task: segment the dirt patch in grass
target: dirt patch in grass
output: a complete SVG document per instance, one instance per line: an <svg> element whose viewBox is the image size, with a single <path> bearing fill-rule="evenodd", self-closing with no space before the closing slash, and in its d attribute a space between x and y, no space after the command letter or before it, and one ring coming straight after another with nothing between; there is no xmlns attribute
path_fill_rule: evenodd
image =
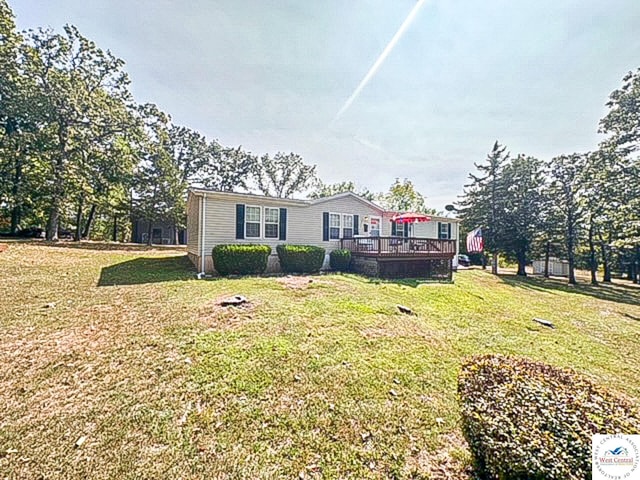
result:
<svg viewBox="0 0 640 480"><path fill-rule="evenodd" d="M414 445L412 449L413 454L409 458L407 462L407 472L413 479L418 472L431 480L464 480L473 478L473 470L471 466L471 455L466 441L459 432L450 432L439 437L439 444L436 450L419 449Z"/></svg>
<svg viewBox="0 0 640 480"><path fill-rule="evenodd" d="M7 249L8 251L8 245L3 243L4 244L0 244L0 253L2 253L6 251Z"/></svg>
<svg viewBox="0 0 640 480"><path fill-rule="evenodd" d="M318 280L310 277L304 276L295 276L287 275L289 276L281 277L277 278L276 281L285 287L291 289L305 289L314 283L318 282Z"/></svg>
<svg viewBox="0 0 640 480"><path fill-rule="evenodd" d="M206 325L215 329L226 330L235 328L239 326L245 321L253 318L251 314L260 302L247 300L247 302L237 305L232 305L224 306L220 304L231 296L224 295L204 304L199 310L198 320Z"/></svg>

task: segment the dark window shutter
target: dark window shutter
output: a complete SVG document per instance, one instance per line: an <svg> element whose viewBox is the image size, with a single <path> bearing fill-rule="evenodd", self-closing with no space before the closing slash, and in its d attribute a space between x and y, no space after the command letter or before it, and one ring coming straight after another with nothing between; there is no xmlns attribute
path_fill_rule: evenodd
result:
<svg viewBox="0 0 640 480"><path fill-rule="evenodd" d="M353 234L355 235L359 235L359 215L354 215L353 218L353 225L354 223Z"/></svg>
<svg viewBox="0 0 640 480"><path fill-rule="evenodd" d="M323 241L329 241L329 212L323 212Z"/></svg>
<svg viewBox="0 0 640 480"><path fill-rule="evenodd" d="M282 241L286 240L287 222L287 209L285 208L280 208L279 211L279 240L283 240Z"/></svg>
<svg viewBox="0 0 640 480"><path fill-rule="evenodd" d="M392 236L396 236L397 234L397 227L396 222L392 221L391 222L391 234Z"/></svg>
<svg viewBox="0 0 640 480"><path fill-rule="evenodd" d="M452 226L451 223L448 223L448 239L452 239L452 235L451 234L452 230Z"/></svg>
<svg viewBox="0 0 640 480"><path fill-rule="evenodd" d="M244 234L245 212L245 204L236 204L236 239L244 239Z"/></svg>
<svg viewBox="0 0 640 480"><path fill-rule="evenodd" d="M404 223L404 236L405 238L409 236L409 223Z"/></svg>
<svg viewBox="0 0 640 480"><path fill-rule="evenodd" d="M438 222L437 224L437 228L438 232L437 233L437 237L438 239L442 239L441 226L441 222Z"/></svg>

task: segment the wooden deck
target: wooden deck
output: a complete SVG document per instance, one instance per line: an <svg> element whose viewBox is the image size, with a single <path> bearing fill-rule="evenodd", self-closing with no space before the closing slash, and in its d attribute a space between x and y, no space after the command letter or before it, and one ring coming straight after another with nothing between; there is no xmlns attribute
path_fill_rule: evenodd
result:
<svg viewBox="0 0 640 480"><path fill-rule="evenodd" d="M357 238L341 239L341 248L350 250L354 256L385 258L428 258L453 259L456 252L455 240L445 240L421 238L409 237L361 237Z"/></svg>
<svg viewBox="0 0 640 480"><path fill-rule="evenodd" d="M341 240L341 248L350 250L352 254L352 267L355 272L374 277L389 278L421 278L442 281L452 281L452 261L456 253L456 240L447 240L406 237L359 237Z"/></svg>

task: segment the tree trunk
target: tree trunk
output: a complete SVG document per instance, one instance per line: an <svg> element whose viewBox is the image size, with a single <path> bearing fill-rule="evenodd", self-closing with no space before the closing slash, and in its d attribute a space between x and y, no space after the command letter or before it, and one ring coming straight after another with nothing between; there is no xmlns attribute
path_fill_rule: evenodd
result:
<svg viewBox="0 0 640 480"><path fill-rule="evenodd" d="M15 236L18 232L21 219L21 206L17 203L12 209L11 214L10 235Z"/></svg>
<svg viewBox="0 0 640 480"><path fill-rule="evenodd" d="M552 242L548 241L546 242L545 257L544 277L549 279L550 273L549 269L550 255L550 251L551 243Z"/></svg>
<svg viewBox="0 0 640 480"><path fill-rule="evenodd" d="M91 230L95 215L96 209L97 208L95 203L91 205L91 206L84 229L82 233L82 238L87 239L89 239Z"/></svg>
<svg viewBox="0 0 640 480"><path fill-rule="evenodd" d="M46 240L51 241L58 241L59 215L59 208L57 204L53 204L50 208L46 228Z"/></svg>
<svg viewBox="0 0 640 480"><path fill-rule="evenodd" d="M605 242L603 237L601 233L599 233L598 238L598 244L600 248L603 267L603 282L608 283L612 282L611 267L610 254L609 245ZM609 232L609 241L611 240L611 236Z"/></svg>
<svg viewBox="0 0 640 480"><path fill-rule="evenodd" d="M147 234L148 232L147 241L147 245L150 246L152 245L152 233L153 223L150 219L148 222L148 229Z"/></svg>
<svg viewBox="0 0 640 480"><path fill-rule="evenodd" d="M481 254L481 259L482 269L485 270L486 270L487 265L485 252Z"/></svg>
<svg viewBox="0 0 640 480"><path fill-rule="evenodd" d="M74 235L74 241L79 242L82 237L82 232L83 214L84 200L82 195L79 200L76 216L76 227Z"/></svg>
<svg viewBox="0 0 640 480"><path fill-rule="evenodd" d="M53 241L58 241L58 236L60 209L64 192L64 168L67 155L66 147L67 143L67 133L64 125L61 124L58 129L58 137L60 150L55 162L53 170L53 190L46 230L46 240Z"/></svg>
<svg viewBox="0 0 640 480"><path fill-rule="evenodd" d="M591 285L598 285L597 276L597 269L598 265L594 240L594 230L592 218L589 225L588 236L588 240L590 260Z"/></svg>
<svg viewBox="0 0 640 480"><path fill-rule="evenodd" d="M118 226L118 218L117 214L114 214L113 225L112 240L113 242L117 242Z"/></svg>
<svg viewBox="0 0 640 480"><path fill-rule="evenodd" d="M567 228L566 232L567 236L566 240L569 269L569 276L568 280L569 284L576 284L575 269L574 242L575 230L573 220L573 214L570 209L567 219Z"/></svg>
<svg viewBox="0 0 640 480"><path fill-rule="evenodd" d="M11 235L16 235L21 221L22 209L21 200L19 199L20 189L20 184L22 181L22 162L16 158L16 162L12 187L11 191L12 199L14 203L11 213L11 220L10 231Z"/></svg>
<svg viewBox="0 0 640 480"><path fill-rule="evenodd" d="M493 253L492 256L492 274L497 275L498 273L498 255L497 253Z"/></svg>
<svg viewBox="0 0 640 480"><path fill-rule="evenodd" d="M518 266L517 275L526 277L527 276L526 269L526 252L524 251L519 251L517 255Z"/></svg>
<svg viewBox="0 0 640 480"><path fill-rule="evenodd" d="M175 245L179 245L179 229L177 225L174 225L174 243Z"/></svg>

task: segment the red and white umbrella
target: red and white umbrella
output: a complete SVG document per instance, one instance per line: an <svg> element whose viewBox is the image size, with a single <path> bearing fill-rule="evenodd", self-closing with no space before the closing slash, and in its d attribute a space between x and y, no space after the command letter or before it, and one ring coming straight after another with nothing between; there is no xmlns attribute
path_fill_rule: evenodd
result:
<svg viewBox="0 0 640 480"><path fill-rule="evenodd" d="M391 221L401 224L408 223L419 223L431 221L431 217L420 213L410 212L405 213L395 214L391 219Z"/></svg>

